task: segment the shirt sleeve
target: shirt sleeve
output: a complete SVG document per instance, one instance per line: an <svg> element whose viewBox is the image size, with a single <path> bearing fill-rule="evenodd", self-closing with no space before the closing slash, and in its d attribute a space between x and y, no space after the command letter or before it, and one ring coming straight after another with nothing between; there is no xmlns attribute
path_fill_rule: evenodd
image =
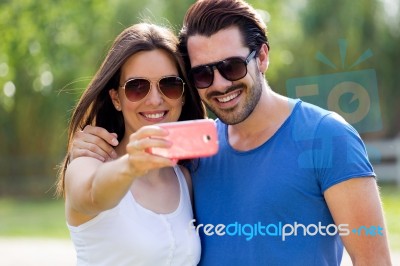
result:
<svg viewBox="0 0 400 266"><path fill-rule="evenodd" d="M322 118L315 132L313 152L313 158L314 168L322 190L323 191L336 184L355 177L376 177L372 166L368 159L367 151L363 142L356 130L341 117L335 113L330 113Z"/></svg>

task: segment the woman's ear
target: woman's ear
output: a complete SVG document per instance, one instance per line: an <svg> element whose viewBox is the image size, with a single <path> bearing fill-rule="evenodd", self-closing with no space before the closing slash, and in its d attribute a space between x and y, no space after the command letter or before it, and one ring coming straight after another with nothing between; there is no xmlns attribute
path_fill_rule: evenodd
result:
<svg viewBox="0 0 400 266"><path fill-rule="evenodd" d="M264 74L267 70L269 65L269 50L267 45L265 44L263 44L260 49L258 53L257 61L259 69L260 72Z"/></svg>
<svg viewBox="0 0 400 266"><path fill-rule="evenodd" d="M110 89L109 92L110 97L112 102L114 106L117 111L121 111L122 110L121 105L120 99L119 98L119 94L118 90L112 89Z"/></svg>

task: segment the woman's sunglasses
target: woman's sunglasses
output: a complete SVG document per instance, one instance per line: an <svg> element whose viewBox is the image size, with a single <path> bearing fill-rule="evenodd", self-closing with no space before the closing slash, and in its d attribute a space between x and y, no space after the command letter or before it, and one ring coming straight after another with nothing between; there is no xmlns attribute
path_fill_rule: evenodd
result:
<svg viewBox="0 0 400 266"><path fill-rule="evenodd" d="M249 62L253 59L256 54L256 50L254 50L247 56L246 60L240 57L233 57L214 63L195 67L190 70L190 75L193 80L195 85L197 89L204 89L209 87L212 85L214 78L214 69L217 68L220 74L226 79L230 81L235 81L240 79L246 76L247 72L247 66Z"/></svg>
<svg viewBox="0 0 400 266"><path fill-rule="evenodd" d="M124 85L120 86L125 90L125 94L128 100L133 102L137 102L145 98L150 92L151 86L152 81L144 78L134 78L126 81ZM184 89L184 84L185 84L181 78L176 76L166 76L168 77L163 77L157 81L157 87L161 94L168 98L173 100L178 99L183 95Z"/></svg>

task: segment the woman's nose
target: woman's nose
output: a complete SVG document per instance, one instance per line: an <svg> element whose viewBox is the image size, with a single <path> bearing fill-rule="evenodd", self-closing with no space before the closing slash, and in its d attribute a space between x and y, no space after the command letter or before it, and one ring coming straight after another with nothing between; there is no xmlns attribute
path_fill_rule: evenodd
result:
<svg viewBox="0 0 400 266"><path fill-rule="evenodd" d="M151 82L150 89L150 90L147 96L146 97L146 102L147 104L156 106L160 105L163 101L163 96L159 90L158 87L157 83Z"/></svg>

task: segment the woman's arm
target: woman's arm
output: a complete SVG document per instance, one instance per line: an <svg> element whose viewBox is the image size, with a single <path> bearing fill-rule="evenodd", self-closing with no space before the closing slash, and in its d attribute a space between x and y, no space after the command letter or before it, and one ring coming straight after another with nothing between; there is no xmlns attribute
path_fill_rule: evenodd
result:
<svg viewBox="0 0 400 266"><path fill-rule="evenodd" d="M65 191L67 219L70 224L78 224L89 220L103 211L115 207L129 190L136 178L146 175L148 171L174 165L176 163L169 159L151 154L145 151L149 148L154 147L168 148L171 144L164 140L159 138L150 138L150 136L160 136L165 135L165 131L158 127L148 126L140 129L130 136L126 149L127 154L113 161L103 162L97 159L89 157L80 157L73 160L69 165L66 171L65 180Z"/></svg>
<svg viewBox="0 0 400 266"><path fill-rule="evenodd" d="M128 156L126 155L116 160L105 163L90 157L81 157L77 158L71 162L67 169L65 179L65 188L66 210L67 220L70 224L75 225L88 221L103 211L112 208L118 204L119 202L128 191L136 175L129 174L126 163Z"/></svg>

